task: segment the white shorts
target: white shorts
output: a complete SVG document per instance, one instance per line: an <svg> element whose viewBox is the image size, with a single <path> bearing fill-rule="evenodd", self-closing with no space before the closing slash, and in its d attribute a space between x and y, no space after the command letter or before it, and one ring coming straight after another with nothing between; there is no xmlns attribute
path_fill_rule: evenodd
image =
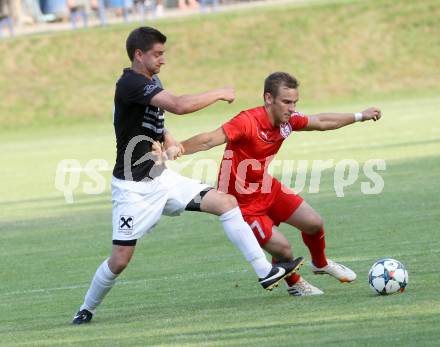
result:
<svg viewBox="0 0 440 347"><path fill-rule="evenodd" d="M196 195L210 186L189 178L182 176L171 170L166 169L161 175L153 180L145 182L127 181L112 177L112 202L113 206L112 210L113 240L125 241L136 240L140 238L157 224L162 214L173 216L179 215Z"/></svg>

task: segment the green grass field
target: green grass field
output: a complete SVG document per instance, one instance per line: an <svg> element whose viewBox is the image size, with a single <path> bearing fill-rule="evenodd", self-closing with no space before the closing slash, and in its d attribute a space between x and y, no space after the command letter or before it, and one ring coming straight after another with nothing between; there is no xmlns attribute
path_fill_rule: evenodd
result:
<svg viewBox="0 0 440 347"><path fill-rule="evenodd" d="M0 346L334 346L439 346L440 302L438 295L440 240L437 234L440 223L440 103L438 77L433 58L438 52L438 37L431 37L438 8L433 1L420 1L418 6L409 1L336 2L317 6L292 6L292 16L304 22L293 24L304 29L311 44L321 47L320 42L327 42L329 50L319 49L310 63L304 62L299 75L304 93L298 108L306 113L325 111L357 111L371 105L380 106L384 115L380 122L358 124L333 132L296 134L287 140L276 159L303 160L354 159L361 164L370 159L384 159L388 168L381 173L386 186L380 195L362 195L359 185L367 179L361 174L355 184L345 189L345 197L337 199L333 185L333 169L323 173L319 194L300 193L325 218L328 255L354 269L359 279L351 284L341 284L328 277L314 276L304 267L303 276L326 293L321 297L289 298L284 285L270 293L260 289L252 270L223 234L217 217L192 213L176 218L165 217L152 233L139 243L133 260L88 326L72 326L70 322L82 300L97 266L109 254L111 234L110 170L102 172L107 182L105 193L97 195L84 195L82 185L90 180L83 172L72 204L67 204L54 184L57 165L63 159L78 159L83 167L91 159L105 159L112 167L115 155L114 137L111 122L111 96L114 80L125 62L119 45L102 58L106 61L94 70L82 60L70 62L67 76L60 76L59 85L55 86L57 78L48 44L54 41L66 49L72 39L86 48L77 53L98 62L92 48L100 39L106 47L123 38L131 27L121 26L84 32L30 36L0 44L0 48L18 52L21 47L29 47L34 63L21 70L11 58L1 60L0 91L4 97L0 106L0 174ZM177 138L183 139L197 132L212 129L244 108L257 105L261 79L275 66L294 71L295 60L287 64L287 53L279 46L261 57L249 51L242 61L224 62L220 59L208 59L190 83L199 89L218 86L221 73L231 83L239 81L236 104L216 106L194 115L180 117L168 115L167 126ZM237 32L240 14L244 19L244 28L255 27L267 14L276 12L282 17L273 35L288 30L286 12L275 7L228 15L158 22L172 36L202 26L221 40L225 23ZM409 273L409 286L403 294L383 297L373 295L368 287L367 273L374 260L386 256L394 257L405 264ZM185 44L170 49L170 64L164 70L164 77L174 90L183 92L190 61L176 61L175 55L186 57L191 53ZM369 66L367 57L358 62L368 70L357 69L350 75L350 65L369 38L378 44L385 28L394 29L384 47L389 56L381 54ZM340 62L332 44L340 39L354 20L353 15L364 18L366 26L357 26L358 40L353 39L354 55L348 54ZM295 254L309 256L297 231L287 226L280 227L291 241ZM30 81L28 90L19 95L14 93L45 61L49 61L45 74ZM340 20L341 26L314 29L313 24L325 19L328 12ZM222 147L191 157L219 161ZM248 49L246 37L242 35L232 44L240 53ZM184 66L184 75L173 81L173 72L181 62ZM325 83L334 79L344 85L343 89L332 92L332 86ZM323 80L319 82L318 62L325 64ZM99 96L80 103L81 98L92 91ZM182 172L187 175L193 174L194 162ZM367 18L377 18L382 25L370 25ZM247 61L253 64L237 76ZM416 56L413 63L409 58L412 50ZM393 61L391 52L401 52ZM37 88L40 83L54 89ZM402 25L408 13L414 14ZM208 54L221 54L213 48ZM27 103L19 102L20 98L29 98ZM416 47L424 48L423 56Z"/></svg>
<svg viewBox="0 0 440 347"><path fill-rule="evenodd" d="M440 207L438 178L440 173L439 98L419 98L381 103L385 117L376 124L360 124L332 133L303 133L288 140L278 158L288 159L355 159L361 163L372 158L386 159L387 169L383 174L385 188L382 194L369 196L360 194L360 181L347 189L345 198L335 198L332 169L324 172L320 194L302 194L326 219L328 254L358 271L359 278L354 284L342 285L330 278L316 277L303 270L305 277L325 291L325 296L310 298L290 298L282 287L271 293L263 292L257 284L252 271L225 237L215 217L188 213L178 218L165 218L153 233L140 242L134 260L103 304L91 326L70 326L71 317L81 301L96 267L110 252L111 208L109 191L97 196L83 195L80 187L74 192L75 204L66 204L61 193L54 189L55 170L59 159L76 158L83 164L94 157L113 161L113 137L110 124L51 129L17 134L3 140L0 149L2 165L0 256L2 267L0 298L0 346L200 346L276 345L284 346L422 345L438 345L440 308L437 291L440 240L436 235L440 220ZM408 267L410 282L405 294L386 297L375 297L369 290L366 277L370 264L382 256L394 256ZM308 255L296 231L283 225L280 229L289 237L297 254ZM169 126L181 137L195 130L180 119L169 117ZM219 150L198 156L218 160ZM111 173L104 172L108 184ZM90 181L83 175L81 183ZM357 109L364 105L348 105Z"/></svg>

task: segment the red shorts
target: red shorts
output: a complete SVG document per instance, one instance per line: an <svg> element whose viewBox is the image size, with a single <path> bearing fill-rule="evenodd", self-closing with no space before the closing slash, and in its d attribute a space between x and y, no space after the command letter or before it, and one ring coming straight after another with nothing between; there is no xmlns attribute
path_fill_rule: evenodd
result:
<svg viewBox="0 0 440 347"><path fill-rule="evenodd" d="M287 187L283 185L281 189L274 193L273 203L268 208L266 214L260 215L243 215L245 221L249 224L259 243L262 246L269 241L272 236L272 229L274 225L277 226L281 223L286 221L302 203L303 199L298 195L297 195Z"/></svg>

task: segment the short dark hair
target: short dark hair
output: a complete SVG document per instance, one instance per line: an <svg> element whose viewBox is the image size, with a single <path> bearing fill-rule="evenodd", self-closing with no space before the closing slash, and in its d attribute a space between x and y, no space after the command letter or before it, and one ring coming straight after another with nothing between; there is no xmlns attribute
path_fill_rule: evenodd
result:
<svg viewBox="0 0 440 347"><path fill-rule="evenodd" d="M136 49L140 49L142 52L146 52L152 48L154 44L159 43L165 44L167 37L157 30L151 27L138 27L131 32L128 37L126 41L126 48L130 61L134 61L134 56Z"/></svg>
<svg viewBox="0 0 440 347"><path fill-rule="evenodd" d="M269 93L275 98L277 97L278 93L280 87L285 87L293 89L297 89L299 85L298 80L293 76L288 73L284 72L274 72L268 76L265 80L264 85L264 94Z"/></svg>

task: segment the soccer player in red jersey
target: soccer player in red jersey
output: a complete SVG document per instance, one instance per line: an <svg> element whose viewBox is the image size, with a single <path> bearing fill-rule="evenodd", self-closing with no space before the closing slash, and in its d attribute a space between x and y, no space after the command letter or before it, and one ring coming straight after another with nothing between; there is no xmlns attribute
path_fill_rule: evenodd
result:
<svg viewBox="0 0 440 347"><path fill-rule="evenodd" d="M275 228L282 222L293 226L301 231L302 237L311 254L311 269L316 274L328 274L343 282L353 282L357 275L350 269L327 258L325 252L325 242L323 222L319 214L298 195L267 173L267 168L286 138L296 131L306 131L317 130L322 131L338 129L358 121L379 120L382 112L374 106L358 113L323 113L311 116L305 116L295 110L299 95L297 79L285 72L276 72L266 78L264 88L264 106L243 111L214 131L200 134L182 142L186 155L227 143L219 173L219 190L234 195L237 199L244 218L251 227L261 246L272 255L274 262L293 259L291 246L286 237ZM298 296L322 294L323 292L306 281L296 273L286 279L290 295Z"/></svg>

